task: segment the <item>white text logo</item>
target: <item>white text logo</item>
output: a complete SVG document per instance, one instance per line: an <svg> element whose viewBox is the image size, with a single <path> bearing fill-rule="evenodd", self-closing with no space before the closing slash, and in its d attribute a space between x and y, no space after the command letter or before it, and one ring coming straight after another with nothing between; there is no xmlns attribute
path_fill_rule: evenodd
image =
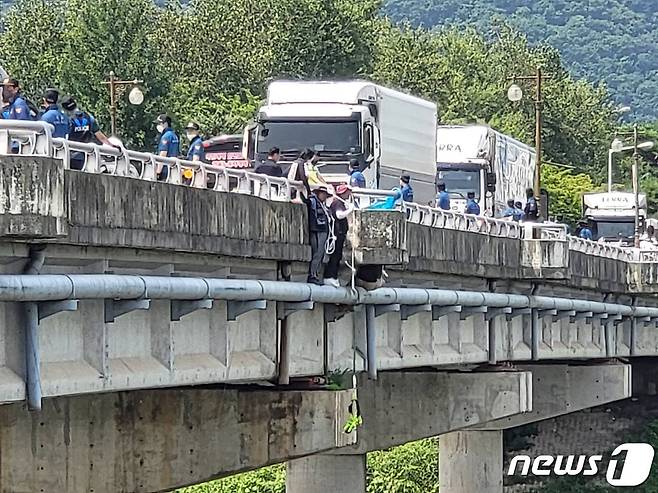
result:
<svg viewBox="0 0 658 493"><path fill-rule="evenodd" d="M530 473L537 476L548 476L552 473L558 476L573 475L595 476L599 471L599 465L603 460L603 455L566 455L540 455L533 459L526 455L518 455L511 460L508 472L510 476L517 474L517 467L519 475L526 476ZM650 473L654 455L654 448L648 443L626 443L617 447L610 455L606 472L606 481L613 486L638 486L646 481Z"/></svg>

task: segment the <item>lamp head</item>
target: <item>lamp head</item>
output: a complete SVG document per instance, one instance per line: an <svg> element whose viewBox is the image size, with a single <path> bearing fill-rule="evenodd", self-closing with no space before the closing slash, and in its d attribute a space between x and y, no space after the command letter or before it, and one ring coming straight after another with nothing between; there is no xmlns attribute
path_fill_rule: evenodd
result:
<svg viewBox="0 0 658 493"><path fill-rule="evenodd" d="M521 100L523 96L523 92L522 90L518 85L514 83L509 88L507 94L508 99L512 102L517 102Z"/></svg>

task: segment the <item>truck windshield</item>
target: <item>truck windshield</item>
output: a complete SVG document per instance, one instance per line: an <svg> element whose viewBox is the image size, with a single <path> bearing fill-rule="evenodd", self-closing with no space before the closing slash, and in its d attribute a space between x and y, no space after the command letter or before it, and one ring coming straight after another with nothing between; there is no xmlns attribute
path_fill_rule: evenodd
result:
<svg viewBox="0 0 658 493"><path fill-rule="evenodd" d="M593 239L597 240L601 238L607 239L611 241L616 241L620 239L633 237L634 233L634 220L629 222L617 221L596 221L594 224L595 226L593 231L594 235Z"/></svg>
<svg viewBox="0 0 658 493"><path fill-rule="evenodd" d="M476 199L480 198L480 170L455 170L457 169L443 170L439 169L437 173L437 183L444 183L446 186L446 191L453 195L462 198L466 198L468 192L474 192Z"/></svg>
<svg viewBox="0 0 658 493"><path fill-rule="evenodd" d="M257 153L267 153L271 147L279 147L283 154L294 152L300 152L307 148L331 155L357 154L361 152L359 125L358 121L267 121L262 124L258 134Z"/></svg>

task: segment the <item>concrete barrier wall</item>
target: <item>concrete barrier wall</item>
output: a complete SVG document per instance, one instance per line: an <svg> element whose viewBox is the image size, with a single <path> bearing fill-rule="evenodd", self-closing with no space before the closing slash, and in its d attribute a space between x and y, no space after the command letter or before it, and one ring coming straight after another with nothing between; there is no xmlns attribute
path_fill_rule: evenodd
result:
<svg viewBox="0 0 658 493"><path fill-rule="evenodd" d="M570 284L576 287L591 289L605 292L607 291L623 293L629 291L629 270L633 265L624 261L598 256L594 256L571 250L569 253L569 272Z"/></svg>
<svg viewBox="0 0 658 493"><path fill-rule="evenodd" d="M0 161L0 236L11 237L42 238L55 238L64 236L68 233L67 210L67 191L64 185L64 171L60 162L47 158L3 156Z"/></svg>
<svg viewBox="0 0 658 493"><path fill-rule="evenodd" d="M71 230L68 242L89 245L111 245L153 249L167 249L181 251L204 252L236 257L267 258L286 260L307 260L310 256L306 223L306 210L304 205L270 201L235 193L224 193L181 186L105 175L96 175L74 171L66 171L65 192L69 200Z"/></svg>

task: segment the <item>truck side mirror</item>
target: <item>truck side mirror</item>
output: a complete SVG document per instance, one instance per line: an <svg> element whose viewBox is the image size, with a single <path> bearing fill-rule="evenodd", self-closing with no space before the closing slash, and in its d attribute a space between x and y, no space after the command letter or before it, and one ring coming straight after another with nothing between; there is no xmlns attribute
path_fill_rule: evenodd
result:
<svg viewBox="0 0 658 493"><path fill-rule="evenodd" d="M379 157L379 136L377 131L371 123L366 123L364 126L363 137L364 143L363 148L365 161L368 166L376 159Z"/></svg>
<svg viewBox="0 0 658 493"><path fill-rule="evenodd" d="M254 123L245 127L243 135L242 154L244 159L251 163L255 160L255 140L256 132L258 125Z"/></svg>
<svg viewBox="0 0 658 493"><path fill-rule="evenodd" d="M495 192L496 188L497 181L496 174L491 172L487 172L486 175L486 185L487 191L491 192Z"/></svg>

